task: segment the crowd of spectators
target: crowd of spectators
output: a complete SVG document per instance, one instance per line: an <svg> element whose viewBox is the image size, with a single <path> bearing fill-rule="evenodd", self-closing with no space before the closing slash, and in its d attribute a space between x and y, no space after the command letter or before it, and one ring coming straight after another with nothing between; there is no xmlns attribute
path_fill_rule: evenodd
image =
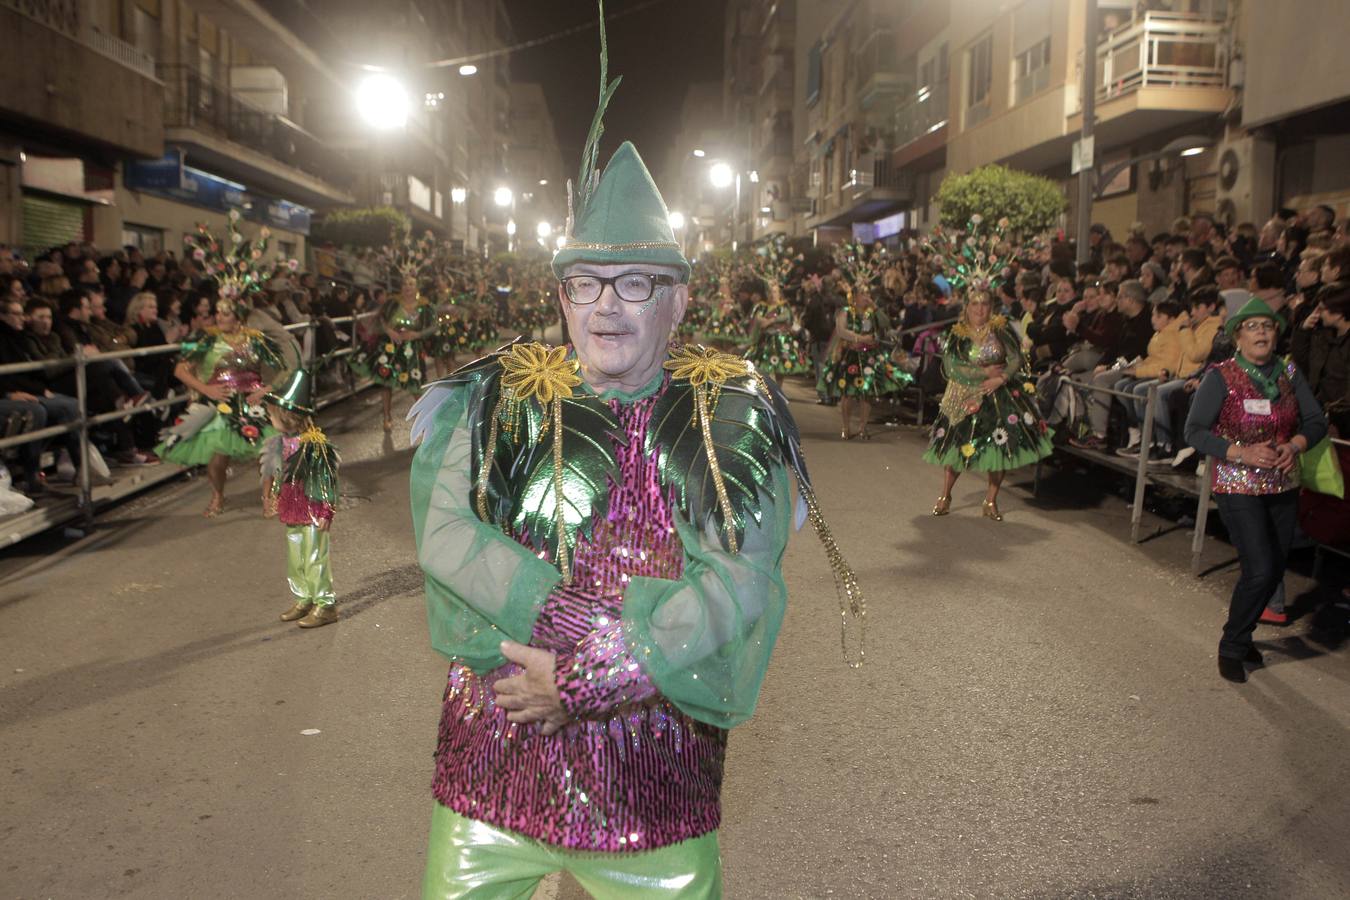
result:
<svg viewBox="0 0 1350 900"><path fill-rule="evenodd" d="M191 258L178 259L169 251L147 255L132 245L104 255L89 244L72 242L26 259L14 249L0 244L0 364L38 362L51 363L42 370L0 376L0 437L78 420L76 373L69 360L79 351L86 357L86 397L91 415L123 410L129 414L96 427L91 444L90 480L95 484L111 481L110 467L156 465L153 449L166 419L177 411L171 406L135 416L137 406L168 397L173 388L174 353L107 359L108 353L174 344L213 323L216 285ZM283 327L313 320L319 326L303 334L316 345L303 349L320 354L335 348L345 336L330 319L372 309L383 299L382 290L333 286L321 292L317 277L279 266L256 303L249 323L277 335L296 357L302 349ZM44 472L41 461L48 442L31 442L17 447L9 463L23 474L15 484L31 497L45 494L48 478L74 483L78 480L80 456L76 436L67 433L50 443L56 452L55 471Z"/></svg>

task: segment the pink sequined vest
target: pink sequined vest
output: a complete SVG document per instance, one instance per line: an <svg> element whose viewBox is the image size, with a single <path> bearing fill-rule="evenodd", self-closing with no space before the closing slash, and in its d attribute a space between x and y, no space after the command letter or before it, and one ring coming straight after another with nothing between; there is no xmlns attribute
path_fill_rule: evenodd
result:
<svg viewBox="0 0 1350 900"><path fill-rule="evenodd" d="M1249 405L1261 405L1266 398L1233 358L1216 367L1225 382L1228 392L1214 427L1214 434L1228 441L1243 446L1271 443L1277 445L1289 441L1297 432L1300 420L1298 404L1290 378L1293 368L1291 363L1279 377L1280 396L1269 403L1270 415L1249 411ZM1257 495L1276 494L1299 488L1300 484L1297 467L1289 475L1275 468L1256 468L1233 462L1214 460L1212 483L1214 493Z"/></svg>

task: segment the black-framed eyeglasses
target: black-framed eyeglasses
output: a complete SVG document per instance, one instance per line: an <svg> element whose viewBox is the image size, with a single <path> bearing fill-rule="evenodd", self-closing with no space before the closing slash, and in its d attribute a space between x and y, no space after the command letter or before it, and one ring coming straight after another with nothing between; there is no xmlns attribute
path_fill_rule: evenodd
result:
<svg viewBox="0 0 1350 900"><path fill-rule="evenodd" d="M605 287L609 286L620 299L629 303L640 303L648 301L658 286L670 286L677 283L674 276L633 271L622 273L610 278L589 274L580 274L563 277L562 282L568 299L574 304L585 305L595 303L600 297Z"/></svg>

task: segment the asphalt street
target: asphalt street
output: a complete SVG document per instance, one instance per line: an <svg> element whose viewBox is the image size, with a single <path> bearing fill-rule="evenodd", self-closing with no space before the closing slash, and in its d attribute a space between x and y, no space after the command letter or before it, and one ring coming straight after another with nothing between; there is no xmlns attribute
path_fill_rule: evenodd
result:
<svg viewBox="0 0 1350 900"><path fill-rule="evenodd" d="M1287 585L1304 614L1292 627L1257 632L1270 664L1241 687L1218 679L1215 643L1235 574L1230 547L1211 541L1203 580L1188 574L1188 534L1149 517L1156 539L1131 545L1126 502L1072 471L1054 475L1033 498L1024 472L1004 491L1002 524L979 518L980 483L962 479L951 517L930 517L940 474L918 460L925 437L914 427L881 428L873 441L840 442L837 415L790 385L822 506L869 597L868 662L856 672L841 661L836 600L824 555L809 528L794 537L784 564L791 604L754 720L731 734L721 838L729 898L1087 897L1324 898L1350 896L1350 674L1344 619L1300 576ZM447 664L429 648L407 503L407 434L383 435L373 392L323 416L344 457L345 498L331 540L342 622L307 633L276 619L287 606L282 527L261 517L255 473L242 465L231 478L227 513L205 521L206 486L201 479L170 484L106 514L87 539L22 543L0 559L0 898L416 898L425 854L435 730ZM581 897L573 882L553 879L539 896Z"/></svg>

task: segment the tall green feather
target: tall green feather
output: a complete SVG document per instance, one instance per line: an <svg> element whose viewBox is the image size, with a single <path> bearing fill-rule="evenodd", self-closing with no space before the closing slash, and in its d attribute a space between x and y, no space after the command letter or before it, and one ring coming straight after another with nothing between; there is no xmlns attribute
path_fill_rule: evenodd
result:
<svg viewBox="0 0 1350 900"><path fill-rule="evenodd" d="M597 166L600 141L604 131L603 116L609 102L621 81L621 76L608 83L607 36L605 23L604 0L598 0L600 41L600 87L598 105L582 153L578 179L575 186L569 185L569 194L574 200L569 225L573 227L582 220L598 182Z"/></svg>

